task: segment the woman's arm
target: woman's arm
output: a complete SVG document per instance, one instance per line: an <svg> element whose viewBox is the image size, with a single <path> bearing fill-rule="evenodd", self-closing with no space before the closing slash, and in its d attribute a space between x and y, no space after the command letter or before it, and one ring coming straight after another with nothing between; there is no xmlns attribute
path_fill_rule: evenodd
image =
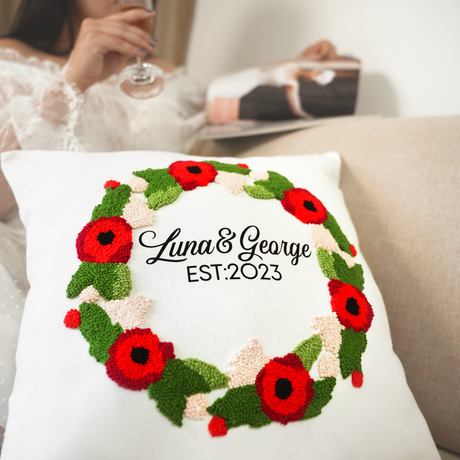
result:
<svg viewBox="0 0 460 460"><path fill-rule="evenodd" d="M15 199L12 191L4 175L0 165L0 219L16 204ZM20 148L18 141L11 126L5 125L0 128L0 151L16 150L16 149Z"/></svg>

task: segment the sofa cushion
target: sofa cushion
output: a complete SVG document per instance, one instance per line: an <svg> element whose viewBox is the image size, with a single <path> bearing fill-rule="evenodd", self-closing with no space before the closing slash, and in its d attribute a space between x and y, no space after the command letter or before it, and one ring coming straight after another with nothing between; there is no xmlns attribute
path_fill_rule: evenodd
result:
<svg viewBox="0 0 460 460"><path fill-rule="evenodd" d="M307 129L282 135L263 136L207 143L200 146L201 151L245 156L319 153L330 150L338 151L343 160L341 183L346 202L356 226L362 248L384 297L391 327L394 349L404 365L409 385L427 421L436 443L455 452L460 452L460 314L460 264L457 259L460 245L460 116L405 119L380 119Z"/></svg>

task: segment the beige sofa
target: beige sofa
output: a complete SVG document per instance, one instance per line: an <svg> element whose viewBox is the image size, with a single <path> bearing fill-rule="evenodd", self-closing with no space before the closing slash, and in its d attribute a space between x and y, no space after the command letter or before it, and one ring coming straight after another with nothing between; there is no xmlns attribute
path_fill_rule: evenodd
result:
<svg viewBox="0 0 460 460"><path fill-rule="evenodd" d="M370 266L383 295L387 308L395 351L403 363L409 385L426 419L443 459L460 459L460 116L404 119L373 119L307 129L289 133L198 143L193 153L208 155L268 156L322 153L329 150L337 151L343 158L341 187L359 236L360 247Z"/></svg>

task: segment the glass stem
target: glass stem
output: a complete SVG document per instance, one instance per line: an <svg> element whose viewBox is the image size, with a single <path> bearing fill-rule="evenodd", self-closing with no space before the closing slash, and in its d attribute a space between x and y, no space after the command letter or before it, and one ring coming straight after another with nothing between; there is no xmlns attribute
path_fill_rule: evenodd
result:
<svg viewBox="0 0 460 460"><path fill-rule="evenodd" d="M138 68L139 68L143 67L143 63L141 58L140 57L136 57L136 64Z"/></svg>

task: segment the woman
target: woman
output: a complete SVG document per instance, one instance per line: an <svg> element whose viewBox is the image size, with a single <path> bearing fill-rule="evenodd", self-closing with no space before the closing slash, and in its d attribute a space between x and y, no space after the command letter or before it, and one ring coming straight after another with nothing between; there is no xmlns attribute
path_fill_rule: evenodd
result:
<svg viewBox="0 0 460 460"><path fill-rule="evenodd" d="M165 70L169 76L164 94L154 99L143 101L133 100L121 93L117 87L116 74L126 66L131 57L145 57L156 48L157 44L148 33L129 24L138 21L153 21L155 13L137 9L121 13L116 0L76 0L65 2L61 0L34 1L22 0L12 32L8 38L0 39L0 151L15 149L110 151L131 149L166 150L187 152L195 140L197 132L204 122L203 108L204 91L172 65L159 58L147 59ZM0 203L0 216L12 205L12 199ZM1 197L6 195L4 179L0 176Z"/></svg>

